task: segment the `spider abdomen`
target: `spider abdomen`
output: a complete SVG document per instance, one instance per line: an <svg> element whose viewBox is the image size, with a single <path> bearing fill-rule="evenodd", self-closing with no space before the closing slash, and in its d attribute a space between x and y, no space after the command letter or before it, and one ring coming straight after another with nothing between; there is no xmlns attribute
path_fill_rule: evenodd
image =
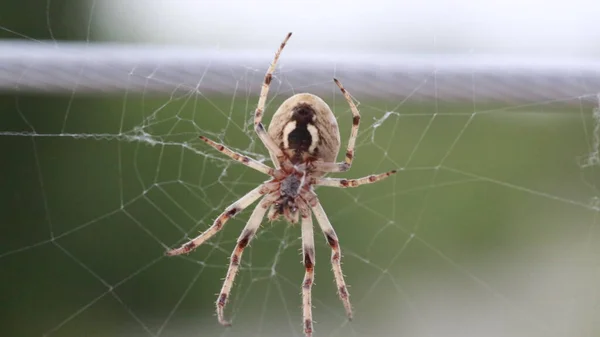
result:
<svg viewBox="0 0 600 337"><path fill-rule="evenodd" d="M327 162L335 162L340 146L340 138L337 121L330 108L320 97L307 93L301 93L293 96L284 101L274 115L268 129L269 134L275 142L284 152L293 164L300 164L310 161L321 160Z"/></svg>

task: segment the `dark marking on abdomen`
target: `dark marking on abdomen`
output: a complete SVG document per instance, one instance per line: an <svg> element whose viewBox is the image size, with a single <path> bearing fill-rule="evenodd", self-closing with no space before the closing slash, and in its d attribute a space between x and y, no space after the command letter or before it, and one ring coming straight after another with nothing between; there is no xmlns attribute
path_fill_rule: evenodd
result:
<svg viewBox="0 0 600 337"><path fill-rule="evenodd" d="M287 136L289 149L295 150L295 157L290 159L295 163L299 162L302 158L302 153L308 153L309 149L314 141L312 136L308 129L308 125L314 125L313 120L316 113L310 104L302 103L294 107L291 120L296 122L296 126Z"/></svg>

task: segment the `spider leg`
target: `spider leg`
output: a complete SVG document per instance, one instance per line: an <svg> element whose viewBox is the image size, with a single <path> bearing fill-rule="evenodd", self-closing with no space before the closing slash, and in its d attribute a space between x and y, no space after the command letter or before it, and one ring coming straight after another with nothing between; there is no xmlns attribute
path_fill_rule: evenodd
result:
<svg viewBox="0 0 600 337"><path fill-rule="evenodd" d="M229 219L237 214L257 200L261 196L270 192L275 188L276 183L264 183L249 192L237 201L232 204L225 209L214 222L212 226L198 236L184 244L178 248L167 251L166 255L171 256L178 255L190 252L205 242L221 230L224 225Z"/></svg>
<svg viewBox="0 0 600 337"><path fill-rule="evenodd" d="M339 296L345 308L346 313L349 320L352 320L352 307L349 299L349 295L342 271L341 264L341 251L339 245L339 241L333 227L332 226L316 195L312 192L309 196L308 202L316 218L318 223L326 238L328 243L332 250L331 262Z"/></svg>
<svg viewBox="0 0 600 337"><path fill-rule="evenodd" d="M315 169L322 172L344 172L351 168L354 157L354 152L355 144L359 129L360 119L360 114L358 109L347 90L342 85L340 81L334 78L334 81L340 89L351 109L353 116L353 122L344 162L335 163L315 162Z"/></svg>
<svg viewBox="0 0 600 337"><path fill-rule="evenodd" d="M265 129L264 125L262 123L262 119L271 81L272 81L272 75L275 69L277 62L282 51L292 34L293 33L288 33L284 40L275 54L273 61L265 74L265 78L261 90L257 107L255 111L255 115L254 122L255 130L263 143L266 146L270 153L274 154L278 162L274 163L276 168L280 167L280 163L285 159L283 152L268 134Z"/></svg>
<svg viewBox="0 0 600 337"><path fill-rule="evenodd" d="M312 184L319 186L326 186L344 188L352 187L356 187L361 185L374 183L382 180L388 177L397 172L396 169L388 172L375 175L372 175L355 179L333 178L321 177L317 178L313 178Z"/></svg>
<svg viewBox="0 0 600 337"><path fill-rule="evenodd" d="M258 171L271 176L275 175L274 169L251 158L240 154L234 151L219 143L213 141L204 136L200 136L199 138L220 152L241 163Z"/></svg>
<svg viewBox="0 0 600 337"><path fill-rule="evenodd" d="M267 209L278 196L276 195L268 195L262 199L260 203L255 208L242 232L238 238L236 247L232 253L228 270L218 298L216 304L216 309L219 323L225 326L229 326L232 324L224 318L224 309L240 264L242 255L245 248L251 241L259 227Z"/></svg>
<svg viewBox="0 0 600 337"><path fill-rule="evenodd" d="M302 286L303 310L303 314L304 332L306 337L311 337L313 329L312 314L312 298L311 291L314 279L315 251L312 216L308 207L302 200L299 206L302 219L301 225L302 233L302 251L303 261L305 268L305 274Z"/></svg>

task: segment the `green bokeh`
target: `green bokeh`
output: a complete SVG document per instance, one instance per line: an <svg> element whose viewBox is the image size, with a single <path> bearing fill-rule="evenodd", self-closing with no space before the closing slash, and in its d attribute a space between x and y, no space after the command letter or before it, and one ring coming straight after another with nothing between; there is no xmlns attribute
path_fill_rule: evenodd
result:
<svg viewBox="0 0 600 337"><path fill-rule="evenodd" d="M185 334L182 327L197 329L199 335L300 334L299 285L304 274L299 255L299 227L280 222L265 225L244 256L244 264L235 287L228 312L235 320L236 326L224 333L213 318L213 305L228 263L228 256L250 211L245 211L229 223L221 234L186 258L163 258L164 250L207 227L223 208L266 178L261 174L227 160L196 138L201 133L259 157L268 155L249 127L255 96L236 99L191 95L178 98L128 95L119 98L6 96L0 100L5 114L2 131L37 132L37 136L1 136L0 145L7 159L3 166L1 258L3 317L8 336L78 336L82 334L104 336L147 335L163 326L165 336ZM471 278L486 275L491 263L504 263L539 245L569 250L597 240L592 207L598 181L595 168L581 168L581 157L587 155L593 130L592 107L562 104L539 104L522 108L415 102L396 107L395 102L361 102L362 121L355 164L345 177L356 177L397 168L403 169L394 177L380 184L345 190L320 187L318 193L343 245L345 272L360 323L353 323L354 333L368 335L368 326L388 323L401 314L380 309L392 305L403 307L403 295L426 290L423 280L440 277L471 292L502 293L514 304L509 284L486 278L484 287ZM330 330L343 323L343 311L335 294L326 245L317 228L317 283L313 292L317 327L326 335L345 334L344 330ZM344 101L336 97L334 108L345 143L349 134L351 115ZM269 112L285 97L276 93ZM278 326L265 322L276 318Z"/></svg>

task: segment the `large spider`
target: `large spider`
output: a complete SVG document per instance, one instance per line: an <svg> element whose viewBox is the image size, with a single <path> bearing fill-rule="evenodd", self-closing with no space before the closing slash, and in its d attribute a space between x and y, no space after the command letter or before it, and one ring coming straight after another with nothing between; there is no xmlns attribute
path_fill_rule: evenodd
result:
<svg viewBox="0 0 600 337"><path fill-rule="evenodd" d="M211 227L195 238L178 248L168 251L167 255L172 256L190 252L220 231L227 220L239 213L258 199L263 198L254 210L237 241L237 245L231 256L228 270L216 306L219 323L226 326L231 325L224 317L224 311L240 262L243 251L253 238L268 208L267 218L272 221L283 215L288 222L296 224L301 216L302 250L305 275L302 285L304 334L308 337L312 336L313 329L311 295L314 274L315 254L311 209L332 251L331 262L339 296L345 308L348 318L352 320L352 310L340 263L341 253L337 236L314 191L312 186L352 187L377 182L397 172L395 171L354 179L324 178L325 173L346 172L351 166L354 155L354 148L359 126L360 114L350 95L338 80L334 80L350 106L353 116L353 123L344 162L335 162L340 146L340 137L337 121L328 105L319 97L306 93L297 94L285 100L274 114L267 133L261 121L269 88L278 58L292 33L288 33L275 55L274 59L266 73L255 114L254 123L255 131L269 152L275 168L267 166L253 159L235 152L228 148L205 137L200 137L204 142L233 159L272 177L229 206L220 214Z"/></svg>

